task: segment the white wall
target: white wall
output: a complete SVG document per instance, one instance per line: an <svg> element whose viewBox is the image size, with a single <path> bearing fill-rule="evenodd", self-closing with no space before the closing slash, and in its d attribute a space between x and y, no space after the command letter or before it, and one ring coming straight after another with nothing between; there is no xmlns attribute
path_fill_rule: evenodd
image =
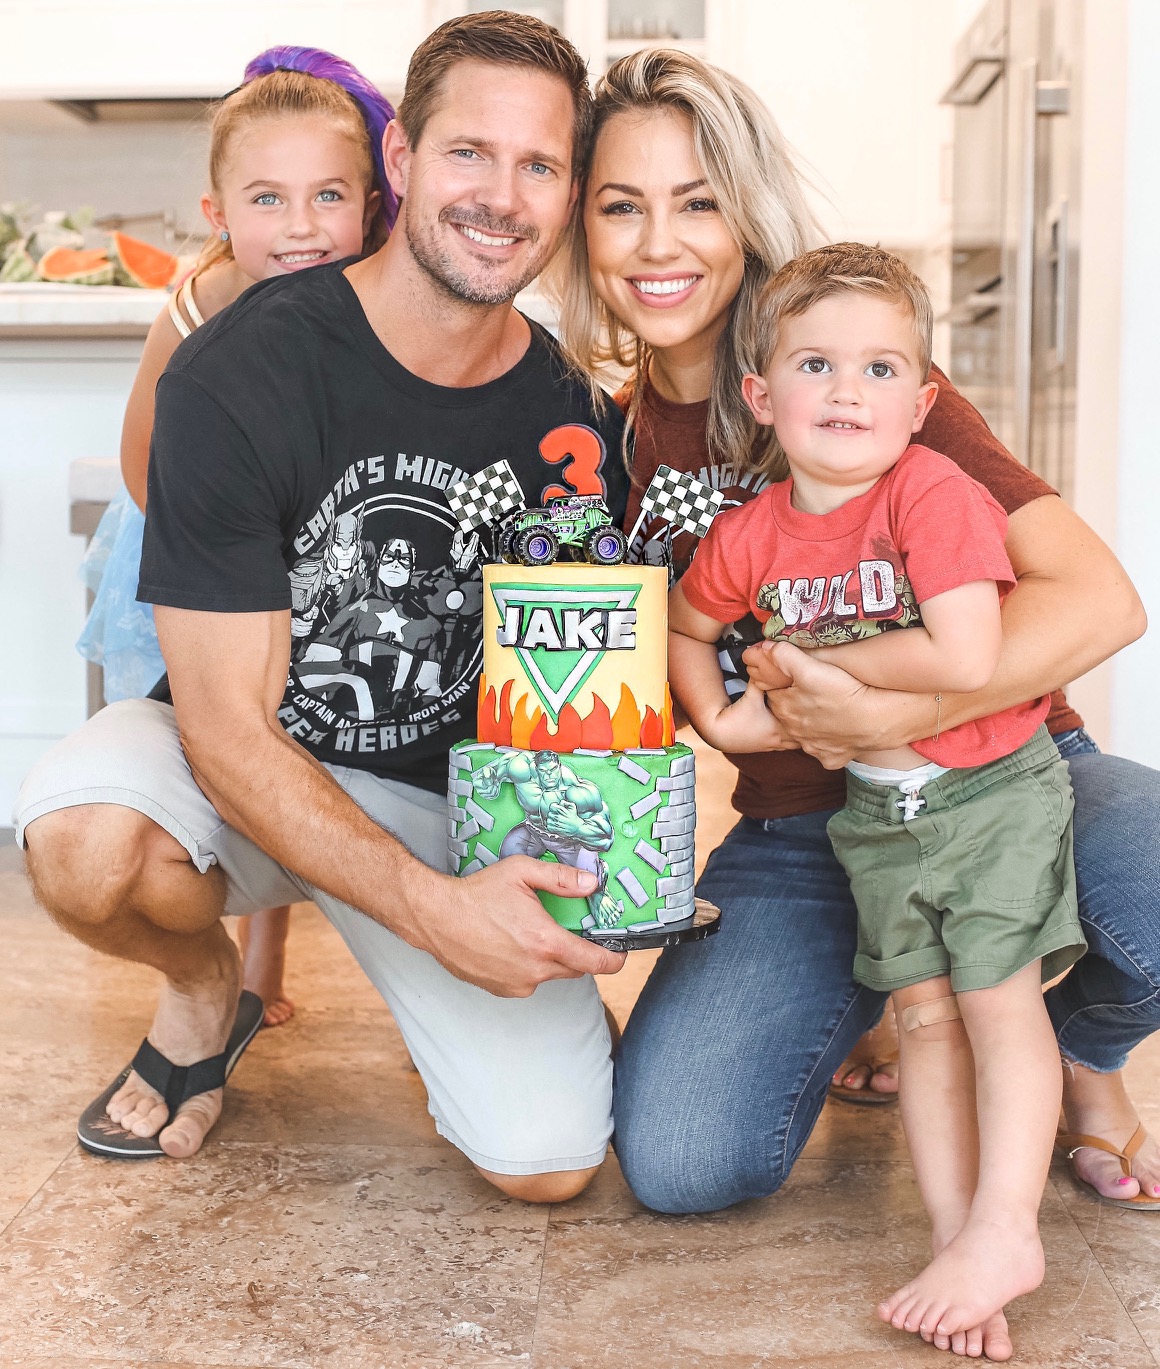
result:
<svg viewBox="0 0 1160 1369"><path fill-rule="evenodd" d="M1160 363L1160 272L1157 268L1156 245L1160 216L1160 103L1156 97L1155 63L1160 50L1160 6L1153 0L1128 0L1126 29L1123 230L1119 332L1119 431L1107 464L1116 476L1116 549L1142 595L1154 626L1150 634L1118 657L1113 666L1111 742L1117 753L1160 768L1160 729L1156 716L1160 663L1160 447L1156 397ZM1096 614L1099 605L1090 605L1085 610Z"/></svg>
<svg viewBox="0 0 1160 1369"><path fill-rule="evenodd" d="M224 93L239 81L246 60L273 44L311 45L329 49L355 62L374 81L391 93L401 89L409 55L428 30L426 0L0 0L0 93L9 98L189 95L199 97Z"/></svg>
<svg viewBox="0 0 1160 1369"><path fill-rule="evenodd" d="M783 131L806 161L826 198L817 200L818 213L831 236L882 242L892 247L924 250L944 236L950 211L944 197L946 148L951 138L951 116L937 101L951 80L953 45L961 26L956 5L942 0L829 0L822 6L784 0L744 0L724 62L759 93L776 116Z"/></svg>

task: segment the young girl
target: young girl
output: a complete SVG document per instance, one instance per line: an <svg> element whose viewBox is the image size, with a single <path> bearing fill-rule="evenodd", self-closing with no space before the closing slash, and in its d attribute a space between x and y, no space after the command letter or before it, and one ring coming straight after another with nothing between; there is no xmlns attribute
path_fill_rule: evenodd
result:
<svg viewBox="0 0 1160 1369"><path fill-rule="evenodd" d="M394 109L352 65L331 54L310 48L272 47L246 67L244 82L219 105L211 126L210 189L200 203L213 230L194 268L150 329L126 411L121 442L121 463L126 489L109 505L85 562L86 576L100 575L95 601L78 646L83 656L104 665L104 693L108 702L146 694L164 673L150 606L136 603L156 383L180 341L258 281L378 249L391 229L398 208L382 164L381 139ZM282 987L288 906L244 918L239 930L244 954L244 984L263 998L267 1027L283 1023L295 1012Z"/></svg>

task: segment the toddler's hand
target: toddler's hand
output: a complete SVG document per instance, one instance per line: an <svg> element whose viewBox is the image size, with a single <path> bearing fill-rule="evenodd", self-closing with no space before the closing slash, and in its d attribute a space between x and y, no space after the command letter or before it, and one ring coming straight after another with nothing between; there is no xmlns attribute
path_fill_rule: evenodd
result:
<svg viewBox="0 0 1160 1369"><path fill-rule="evenodd" d="M771 641L764 641L748 647L742 657L748 669L751 686L755 685L761 690L767 691L786 688L793 683L792 677L780 667L775 658L775 649L778 644Z"/></svg>
<svg viewBox="0 0 1160 1369"><path fill-rule="evenodd" d="M764 691L751 682L742 695L717 715L713 722L712 733L706 739L719 750L737 753L772 750L784 747L785 743L776 721L766 707Z"/></svg>

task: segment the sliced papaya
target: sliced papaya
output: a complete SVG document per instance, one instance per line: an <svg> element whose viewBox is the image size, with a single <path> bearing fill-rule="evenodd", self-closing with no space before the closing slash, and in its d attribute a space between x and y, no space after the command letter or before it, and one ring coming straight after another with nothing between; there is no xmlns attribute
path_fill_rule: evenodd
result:
<svg viewBox="0 0 1160 1369"><path fill-rule="evenodd" d="M117 265L117 283L145 288L163 288L171 283L178 271L178 257L144 241L113 231L110 235L110 255Z"/></svg>
<svg viewBox="0 0 1160 1369"><path fill-rule="evenodd" d="M104 249L75 249L61 246L52 249L41 256L36 268L41 279L46 281L84 285L101 285L114 283L116 269Z"/></svg>

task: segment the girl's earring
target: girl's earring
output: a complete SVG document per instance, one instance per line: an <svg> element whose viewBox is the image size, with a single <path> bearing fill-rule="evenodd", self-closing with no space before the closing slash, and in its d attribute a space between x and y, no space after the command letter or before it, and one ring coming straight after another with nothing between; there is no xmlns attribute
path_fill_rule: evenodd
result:
<svg viewBox="0 0 1160 1369"><path fill-rule="evenodd" d="M228 242L230 238L230 233L226 230L221 230L220 237L222 242Z"/></svg>

